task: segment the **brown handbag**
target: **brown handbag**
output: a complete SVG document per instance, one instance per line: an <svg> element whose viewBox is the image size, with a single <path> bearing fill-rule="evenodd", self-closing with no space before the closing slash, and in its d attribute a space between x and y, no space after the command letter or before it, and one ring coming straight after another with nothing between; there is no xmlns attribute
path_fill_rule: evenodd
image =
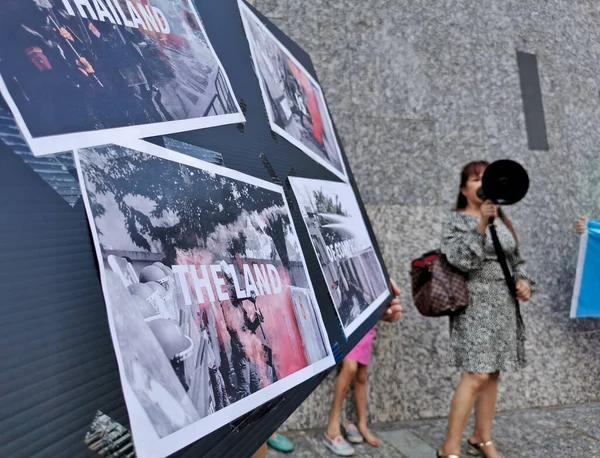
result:
<svg viewBox="0 0 600 458"><path fill-rule="evenodd" d="M412 296L416 307L423 316L434 317L455 315L463 312L468 305L468 297L466 281L466 275L449 263L445 255L438 251L433 251L425 254L420 258L412 261L411 266Z"/></svg>

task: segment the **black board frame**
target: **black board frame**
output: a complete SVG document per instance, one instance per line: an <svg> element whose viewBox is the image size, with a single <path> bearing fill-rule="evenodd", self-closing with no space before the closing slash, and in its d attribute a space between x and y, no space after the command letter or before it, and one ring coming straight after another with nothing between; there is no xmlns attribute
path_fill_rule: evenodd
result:
<svg viewBox="0 0 600 458"><path fill-rule="evenodd" d="M65 201L15 153L0 141L0 247L4 260L0 265L0 348L5 349L0 368L0 456L97 456L86 447L83 440L96 411L100 410L127 427L128 421L109 330L92 240L81 199L73 208ZM209 38L229 77L236 96L244 108L247 120L244 126L231 125L170 135L172 138L221 153L226 167L283 185L286 191L318 301L337 361L341 360L379 319L385 307L370 317L347 339L340 324L303 222L287 180L289 175L335 181L341 180L270 129L257 78L254 71L236 0L195 0ZM179 457L250 457L318 386L329 375L328 371L316 376L173 455ZM271 31L318 81L310 56L262 15L250 6ZM356 194L385 276L389 277L342 144L336 131L351 186ZM146 140L162 145L162 136Z"/></svg>

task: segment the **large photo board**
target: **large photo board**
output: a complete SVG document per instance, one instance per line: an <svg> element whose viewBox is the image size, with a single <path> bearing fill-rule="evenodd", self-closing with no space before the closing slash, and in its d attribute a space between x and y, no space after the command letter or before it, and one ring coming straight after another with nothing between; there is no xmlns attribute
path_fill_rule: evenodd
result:
<svg viewBox="0 0 600 458"><path fill-rule="evenodd" d="M39 155L98 145L124 138L140 138L240 122L244 119L228 78L207 36L202 23L191 0L15 0L4 0L0 7L0 92L10 107L22 132L34 154Z"/></svg>
<svg viewBox="0 0 600 458"><path fill-rule="evenodd" d="M238 0L241 15L248 40L255 68L259 81L271 129L339 177L347 181L347 174L323 92L319 84L292 54L265 26L242 0Z"/></svg>
<svg viewBox="0 0 600 458"><path fill-rule="evenodd" d="M330 293L346 335L352 334L389 296L389 292L382 268L367 229L352 188L349 184L293 177L289 179Z"/></svg>
<svg viewBox="0 0 600 458"><path fill-rule="evenodd" d="M115 145L76 150L76 162L100 267L102 285L129 418L138 456L151 457L167 456L332 366L334 360L282 187L138 140Z"/></svg>

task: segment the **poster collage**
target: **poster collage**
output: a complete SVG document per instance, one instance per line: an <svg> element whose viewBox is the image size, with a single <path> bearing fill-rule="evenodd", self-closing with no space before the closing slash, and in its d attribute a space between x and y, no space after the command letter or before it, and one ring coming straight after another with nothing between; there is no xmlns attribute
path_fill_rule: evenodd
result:
<svg viewBox="0 0 600 458"><path fill-rule="evenodd" d="M246 122L232 86L192 0L5 0L0 9L0 91L9 110L0 109L0 139L34 167L57 165L71 178L65 199L72 205L82 195L96 251L109 324L134 441L139 456L166 457L335 364L302 250L314 249L345 335L350 336L389 296L388 286L349 179L321 87L242 0L237 2L271 129L342 180L329 181L290 177L290 183L313 247L302 246L282 187L222 166L219 161L220 153L199 149L191 151L173 142L158 147L141 138Z"/></svg>

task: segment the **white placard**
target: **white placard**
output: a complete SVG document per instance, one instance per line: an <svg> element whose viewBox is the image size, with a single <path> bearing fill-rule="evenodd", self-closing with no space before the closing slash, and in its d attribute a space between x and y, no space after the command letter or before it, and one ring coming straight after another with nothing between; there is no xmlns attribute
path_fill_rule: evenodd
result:
<svg viewBox="0 0 600 458"><path fill-rule="evenodd" d="M319 180L294 177L289 177L290 182L328 287L332 299L347 336L351 334L374 312L383 304L390 294L383 272L352 187L348 184Z"/></svg>
<svg viewBox="0 0 600 458"><path fill-rule="evenodd" d="M136 450L140 457L165 457L186 446L332 366L334 360L283 190L279 186L138 140L76 151L77 166L98 259L109 322Z"/></svg>
<svg viewBox="0 0 600 458"><path fill-rule="evenodd" d="M125 139L141 138L241 122L245 120L225 72L209 40L193 3L185 0L121 0L74 1L70 0L5 0L0 7L0 89L33 153L41 155L100 145Z"/></svg>
<svg viewBox="0 0 600 458"><path fill-rule="evenodd" d="M322 90L319 84L291 53L265 26L254 14L243 0L238 0L240 11L260 85L271 129L343 180L348 181L345 166Z"/></svg>

